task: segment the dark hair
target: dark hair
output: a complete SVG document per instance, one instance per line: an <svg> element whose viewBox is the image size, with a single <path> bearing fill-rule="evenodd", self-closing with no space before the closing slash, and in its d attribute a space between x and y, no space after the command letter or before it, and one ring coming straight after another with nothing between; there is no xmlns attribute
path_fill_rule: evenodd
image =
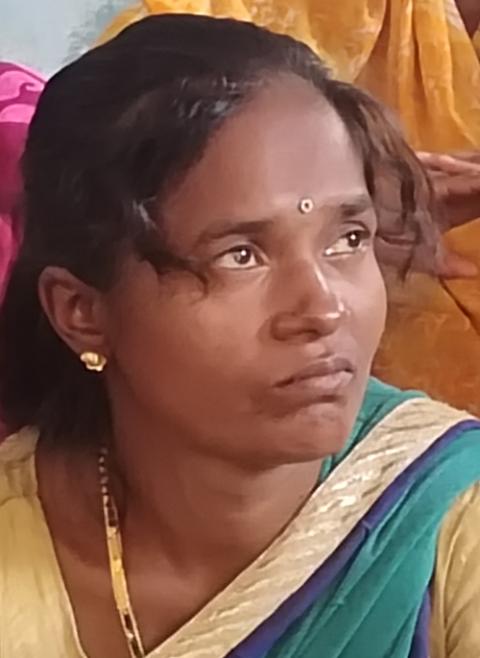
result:
<svg viewBox="0 0 480 658"><path fill-rule="evenodd" d="M12 274L0 320L0 405L10 430L29 424L56 438L86 440L109 428L109 403L102 378L90 375L53 331L39 303L37 289L39 274L48 264L64 267L92 286L106 290L111 283L124 247L129 246L160 271L182 266L161 240L161 199L200 156L214 130L263 83L279 73L291 73L311 83L339 113L363 159L366 182L380 213L380 235L384 240L407 239L412 245L427 242L434 233L427 213L430 195L429 185L416 158L375 101L356 88L332 79L319 59L306 45L247 23L187 15L166 15L147 18L126 29L116 38L86 54L49 80L31 124L23 162L25 186L25 232L20 256ZM382 180L398 194L399 206L389 212L384 201Z"/></svg>

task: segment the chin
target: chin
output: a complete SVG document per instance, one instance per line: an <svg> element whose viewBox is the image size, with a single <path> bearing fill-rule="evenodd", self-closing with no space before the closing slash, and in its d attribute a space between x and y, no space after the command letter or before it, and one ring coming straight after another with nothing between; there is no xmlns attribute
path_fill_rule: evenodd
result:
<svg viewBox="0 0 480 658"><path fill-rule="evenodd" d="M323 414L311 413L307 409L289 419L285 419L278 424L274 442L277 454L277 461L285 463L301 463L319 460L339 452L344 448L352 430L354 420L348 421L345 417L345 412L339 413L338 409Z"/></svg>

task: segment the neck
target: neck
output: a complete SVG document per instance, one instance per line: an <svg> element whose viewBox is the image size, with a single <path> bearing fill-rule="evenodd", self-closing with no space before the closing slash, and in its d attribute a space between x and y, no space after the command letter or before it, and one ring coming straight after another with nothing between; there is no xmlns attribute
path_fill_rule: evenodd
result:
<svg viewBox="0 0 480 658"><path fill-rule="evenodd" d="M127 423L121 422L122 430L115 433L114 470L120 474L115 486L126 543L132 543L134 538L137 549L156 554L160 551L171 563L182 569L208 569L209 565L227 573L241 570L265 549L281 532L308 498L318 478L320 462L283 466L255 471L237 466L228 461L182 449L180 441L159 439L146 431L129 433ZM132 437L142 436L143 449Z"/></svg>

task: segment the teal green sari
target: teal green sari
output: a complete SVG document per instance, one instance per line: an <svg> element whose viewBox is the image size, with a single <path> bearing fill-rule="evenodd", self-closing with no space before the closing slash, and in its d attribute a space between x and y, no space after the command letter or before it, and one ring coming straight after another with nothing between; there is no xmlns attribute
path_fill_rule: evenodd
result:
<svg viewBox="0 0 480 658"><path fill-rule="evenodd" d="M152 658L318 658L429 658L429 587L435 567L438 534L445 516L459 495L480 480L480 422L416 393L402 393L372 379L353 433L343 452L325 461L319 486L296 519L265 553L190 622L153 654Z"/></svg>

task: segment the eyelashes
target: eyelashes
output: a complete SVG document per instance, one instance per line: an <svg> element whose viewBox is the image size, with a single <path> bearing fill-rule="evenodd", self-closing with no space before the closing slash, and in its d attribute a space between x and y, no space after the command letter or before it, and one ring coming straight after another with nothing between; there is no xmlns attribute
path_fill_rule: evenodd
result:
<svg viewBox="0 0 480 658"><path fill-rule="evenodd" d="M251 270L266 265L268 261L268 259L263 250L257 245L250 243L242 243L234 246L214 257L212 263L214 267L227 270ZM367 249L372 244L373 238L372 232L365 227L360 227L356 228L352 228L342 234L323 251L323 257L330 259L352 256Z"/></svg>
<svg viewBox="0 0 480 658"><path fill-rule="evenodd" d="M369 229L365 228L353 228L341 236L329 247L325 251L325 256L331 258L331 257L346 256L355 254L359 251L365 250L372 242L372 233Z"/></svg>

